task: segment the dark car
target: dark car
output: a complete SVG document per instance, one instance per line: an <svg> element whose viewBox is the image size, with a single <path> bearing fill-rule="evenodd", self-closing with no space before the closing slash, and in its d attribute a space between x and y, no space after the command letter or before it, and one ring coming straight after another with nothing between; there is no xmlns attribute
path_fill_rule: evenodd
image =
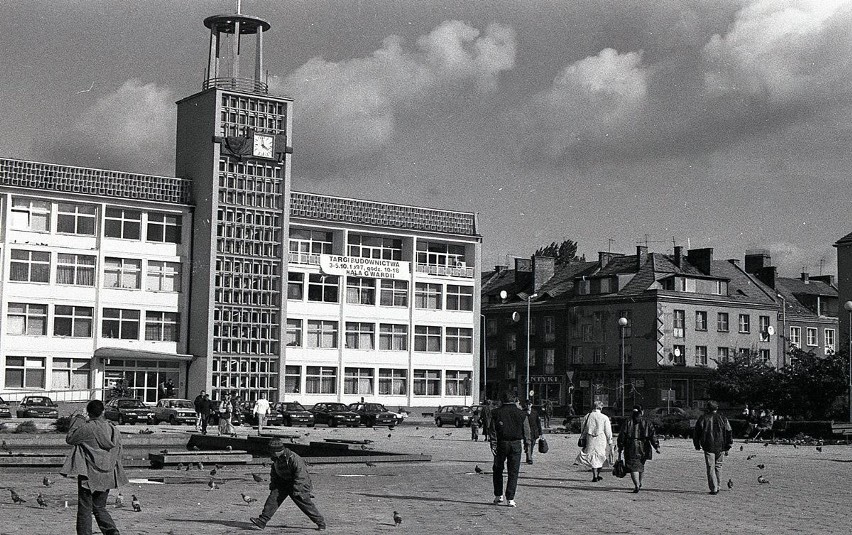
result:
<svg viewBox="0 0 852 535"><path fill-rule="evenodd" d="M0 396L0 418L10 418L12 417L10 408L8 404Z"/></svg>
<svg viewBox="0 0 852 535"><path fill-rule="evenodd" d="M399 423L398 415L386 409L385 406L379 403L365 403L357 402L349 405L349 410L358 414L361 418L361 422L368 427L388 425L391 429Z"/></svg>
<svg viewBox="0 0 852 535"><path fill-rule="evenodd" d="M438 427L440 427L445 424L454 425L457 427L470 426L472 417L472 409L468 406L449 405L451 406L442 406L435 416L435 422Z"/></svg>
<svg viewBox="0 0 852 535"><path fill-rule="evenodd" d="M107 420L115 421L121 425L125 424L146 423L150 425L154 424L154 413L153 409L145 405L141 400L134 398L118 398L109 401L105 405L104 415Z"/></svg>
<svg viewBox="0 0 852 535"><path fill-rule="evenodd" d="M16 416L19 418L58 418L58 411L56 403L47 396L25 396L16 409Z"/></svg>
<svg viewBox="0 0 852 535"><path fill-rule="evenodd" d="M315 423L314 415L298 402L280 402L275 407L275 412L277 412L282 416L283 425L287 426L304 425L310 427L314 427Z"/></svg>
<svg viewBox="0 0 852 535"><path fill-rule="evenodd" d="M360 416L356 413L349 410L348 406L342 403L318 403L308 410L314 415L315 423L322 424L326 424L330 427L336 427L340 425L352 427L358 427L360 424Z"/></svg>
<svg viewBox="0 0 852 535"><path fill-rule="evenodd" d="M244 401L239 404L239 408L241 419L241 421L250 425L258 425L258 420L253 412L255 401ZM282 415L272 408L268 414L267 413L266 425L282 425Z"/></svg>
<svg viewBox="0 0 852 535"><path fill-rule="evenodd" d="M190 424L194 425L196 421L196 416L193 402L187 399L173 398L160 399L154 409L154 417L155 423L166 422L173 425L186 424Z"/></svg>

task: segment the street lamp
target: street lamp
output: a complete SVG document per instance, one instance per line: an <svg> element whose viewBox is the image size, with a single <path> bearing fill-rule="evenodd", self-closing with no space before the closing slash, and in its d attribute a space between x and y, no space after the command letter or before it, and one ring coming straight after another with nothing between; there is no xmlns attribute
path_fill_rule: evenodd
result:
<svg viewBox="0 0 852 535"><path fill-rule="evenodd" d="M526 385L525 396L528 407L530 404L530 324L531 326L530 310L531 300L537 296L537 293L527 296L527 309L526 342Z"/></svg>
<svg viewBox="0 0 852 535"><path fill-rule="evenodd" d="M621 401L622 409L621 414L623 418L625 415L625 352L624 337L625 329L628 324L628 321L626 317L622 317L618 319L618 325L620 326L621 334Z"/></svg>
<svg viewBox="0 0 852 535"><path fill-rule="evenodd" d="M849 343L849 350L847 356L849 360L849 374L848 378L849 382L849 421L852 422L852 301L846 301L844 304L844 308L848 311L849 321L849 329L848 333Z"/></svg>

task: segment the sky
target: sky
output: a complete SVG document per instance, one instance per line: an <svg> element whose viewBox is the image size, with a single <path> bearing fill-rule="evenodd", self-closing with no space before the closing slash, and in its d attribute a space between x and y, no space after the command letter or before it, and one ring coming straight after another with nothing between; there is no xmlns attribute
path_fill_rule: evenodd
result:
<svg viewBox="0 0 852 535"><path fill-rule="evenodd" d="M715 259L743 258L747 249L768 249L782 276L837 273L834 242L852 231L852 196L848 187L852 152L852 1L812 0L243 0L243 12L271 22L264 44L271 93L294 98L293 188L297 190L478 213L485 269L564 238L579 242L578 252L592 260L600 250L634 254L638 243L665 254L676 244L687 248L713 247ZM0 156L173 176L176 101L201 90L209 33L202 22L207 15L235 13L236 1L4 0L0 28Z"/></svg>

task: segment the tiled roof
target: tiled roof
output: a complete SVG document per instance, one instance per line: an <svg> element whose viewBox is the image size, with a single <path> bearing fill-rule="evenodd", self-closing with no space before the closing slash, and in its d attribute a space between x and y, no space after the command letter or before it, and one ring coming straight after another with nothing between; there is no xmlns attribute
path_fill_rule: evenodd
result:
<svg viewBox="0 0 852 535"><path fill-rule="evenodd" d="M553 298L566 294L571 294L573 290L575 277L585 274L591 273L597 267L597 262L574 262L557 266L556 271L553 277L543 284L539 291L540 295L546 294Z"/></svg>
<svg viewBox="0 0 852 535"><path fill-rule="evenodd" d="M817 313L799 300L799 296L807 295L834 298L838 298L838 292L834 287L821 281L810 281L806 284L799 279L778 277L775 282L776 284L776 291L783 297L786 304L786 313L792 315L817 317Z"/></svg>
<svg viewBox="0 0 852 535"><path fill-rule="evenodd" d="M726 260L714 260L711 264L711 275L715 277L729 279L729 298L738 301L755 302L769 304L773 304L776 302L774 297L775 293L771 288L759 281L756 277L752 277L747 274L739 267Z"/></svg>

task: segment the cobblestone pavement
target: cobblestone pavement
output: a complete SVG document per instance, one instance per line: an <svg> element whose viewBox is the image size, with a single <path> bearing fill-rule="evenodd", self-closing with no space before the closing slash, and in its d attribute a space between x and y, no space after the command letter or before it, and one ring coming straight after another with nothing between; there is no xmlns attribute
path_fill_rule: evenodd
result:
<svg viewBox="0 0 852 535"><path fill-rule="evenodd" d="M491 457L487 442L471 442L469 429L437 428L424 419L389 430L385 429L300 429L305 441L326 438L371 438L376 449L433 455L432 463L378 463L374 468L361 464L312 465L317 507L326 515L330 533L367 534L398 531L412 533L656 533L677 534L848 533L852 495L852 446L800 447L736 443L723 467L723 479L732 478L735 487L714 497L708 494L702 455L694 450L689 440L675 439L662 442L662 453L647 465L644 490L633 495L629 477L621 480L607 474L603 481L592 484L590 474L573 465L577 435L549 434L550 452L536 455L535 465L522 465L516 508L491 505ZM260 513L260 504L244 505L240 492L264 501L267 491L265 484L252 481L251 471L268 476L268 467L222 469L216 477L221 489L208 490L209 471L180 472L192 482L169 484L134 483L120 489L129 505L130 494L137 494L144 511L135 514L129 506L110 510L124 534L226 534L256 531L247 519ZM75 481L64 479L53 469L48 475L57 482L48 489L41 484L45 471L0 470L0 534L31 535L65 535L73 532L76 498ZM265 531L275 533L310 533L314 525L287 500ZM178 475L177 471L133 469L128 474L133 479ZM14 488L28 503L14 506L6 488ZM35 502L40 491L50 506L41 510ZM392 518L394 509L404 518L401 526L395 529ZM770 481L759 485L757 477L762 474ZM475 473L477 465L486 473Z"/></svg>

